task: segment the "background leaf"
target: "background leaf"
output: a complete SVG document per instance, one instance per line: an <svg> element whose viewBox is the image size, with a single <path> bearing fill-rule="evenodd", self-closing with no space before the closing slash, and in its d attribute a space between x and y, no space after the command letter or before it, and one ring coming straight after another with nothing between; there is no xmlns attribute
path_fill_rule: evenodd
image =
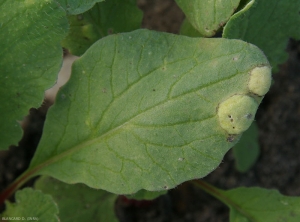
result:
<svg viewBox="0 0 300 222"><path fill-rule="evenodd" d="M56 79L62 63L62 51L60 43L66 33L68 25L64 10L59 7L56 2L32 0L18 1L2 0L0 7L0 46L1 50L0 59L0 83L1 81L0 93L1 115L0 120L1 124L0 129L1 136L0 145L0 149L6 149L9 145L16 144L21 137L22 131L18 121L22 120L24 116L28 114L28 110L32 107L37 107L41 105L44 95L44 91L54 85Z"/></svg>
<svg viewBox="0 0 300 222"><path fill-rule="evenodd" d="M228 199L226 203L230 209L230 222L245 221L255 221L259 222L274 221L279 221L298 222L300 217L300 197L291 197L285 196L281 194L276 190L271 190L259 188L245 188L241 187L239 188L227 191L220 191Z"/></svg>
<svg viewBox="0 0 300 222"><path fill-rule="evenodd" d="M235 159L237 171L238 170L241 172L245 172L249 170L254 164L259 156L260 150L258 140L258 129L257 125L254 121L247 131L244 132L242 136L238 143L233 147L233 152Z"/></svg>
<svg viewBox="0 0 300 222"><path fill-rule="evenodd" d="M59 209L59 217L62 222L79 222L86 221L109 222L116 222L118 221L115 215L114 206L117 196L102 190L98 190L92 189L82 184L75 184L69 185L49 177L41 177L35 184L35 188L41 190L45 193L51 195L57 204Z"/></svg>
<svg viewBox="0 0 300 222"><path fill-rule="evenodd" d="M1 216L1 218L6 217L14 217L21 218L20 221L29 220L34 220L28 218L35 218L34 222L37 221L36 218L40 221L58 222L59 220L57 216L58 212L58 208L50 195L43 194L41 191L37 191L30 188L25 188L25 189L18 191L15 196L16 200L16 203L11 203L7 201L6 204L6 208L5 212ZM17 220L2 220L5 221L19 221Z"/></svg>
<svg viewBox="0 0 300 222"><path fill-rule="evenodd" d="M49 110L41 141L28 171L49 175L68 183L82 182L89 186L120 194L131 194L143 189L154 191L172 188L187 180L204 177L218 166L224 155L235 143L240 135L230 135L220 126L217 110L218 104L235 94L245 95L249 93L248 85L249 73L255 66L268 65L268 61L258 48L250 44L237 40L193 38L145 30L139 30L133 32L108 36L98 41L80 58L74 62L71 78L58 94L55 104ZM262 98L255 98L259 102Z"/></svg>
<svg viewBox="0 0 300 222"><path fill-rule="evenodd" d="M203 181L199 180L193 182L193 183L208 193L212 195L221 201L225 204L230 208L230 222L263 222L270 221L295 222L299 221L300 213L300 197L293 197L285 196L281 194L276 190L265 189L256 187L247 188L245 187L241 187L234 189L226 191L217 188Z"/></svg>
<svg viewBox="0 0 300 222"><path fill-rule="evenodd" d="M88 10L93 7L95 3L105 1L103 0L54 0L59 3L60 6L64 8L67 12L68 14L72 15L76 15L84 12ZM106 0L109 1L111 0Z"/></svg>
<svg viewBox="0 0 300 222"><path fill-rule="evenodd" d="M180 34L183 35L191 37L203 37L190 23L187 19L184 19L184 20L181 25L180 30Z"/></svg>
<svg viewBox="0 0 300 222"><path fill-rule="evenodd" d="M142 16L142 12L138 8L135 0L108 0L101 3L96 4L92 9L82 14L78 15L69 16L70 28L68 36L62 41L62 46L66 48L74 55L81 55L96 41L101 38L110 34L125 32L131 31L137 29L141 26Z"/></svg>
<svg viewBox="0 0 300 222"><path fill-rule="evenodd" d="M300 18L299 12L300 6L300 0L292 0L288 1L284 0L272 0L274 1L262 0L253 0L242 10L230 18L224 29L223 37L233 39L241 39L256 45L261 48L268 58L273 68L274 73L278 70L278 65L284 62L287 58L287 54L285 51L288 41L290 37L297 39L300 39L300 28L299 30Z"/></svg>
<svg viewBox="0 0 300 222"><path fill-rule="evenodd" d="M237 8L239 4L240 0L226 0L220 1L208 0L204 1L200 0L188 0L190 1L182 0L176 0L177 3L182 10L185 14L187 18L194 28L199 31L201 35L209 37L214 35L220 27L221 27L226 23Z"/></svg>

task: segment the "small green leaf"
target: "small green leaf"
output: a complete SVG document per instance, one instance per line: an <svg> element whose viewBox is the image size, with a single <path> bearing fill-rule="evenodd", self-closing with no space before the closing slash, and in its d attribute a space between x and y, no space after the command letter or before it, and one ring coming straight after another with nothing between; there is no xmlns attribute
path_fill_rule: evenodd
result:
<svg viewBox="0 0 300 222"><path fill-rule="evenodd" d="M257 125L254 121L249 129L244 133L239 141L233 148L233 153L235 157L236 164L236 168L241 172L245 172L249 170L253 165L256 161L259 155L260 151L258 141L258 130Z"/></svg>
<svg viewBox="0 0 300 222"><path fill-rule="evenodd" d="M162 195L166 194L167 192L166 190L153 192L142 189L143 190L140 190L136 193L135 194L127 195L125 196L129 199L142 200L152 200L157 198Z"/></svg>
<svg viewBox="0 0 300 222"><path fill-rule="evenodd" d="M64 8L67 12L68 14L72 15L76 15L84 12L88 10L93 7L95 3L105 1L103 0L54 0L58 2L60 6ZM111 0L106 0L109 1Z"/></svg>
<svg viewBox="0 0 300 222"><path fill-rule="evenodd" d="M180 34L183 35L191 37L203 37L190 23L187 19L184 19L184 20L181 25L180 30Z"/></svg>
<svg viewBox="0 0 300 222"><path fill-rule="evenodd" d="M300 197L291 197L285 196L281 194L276 190L271 190L259 188L249 188L239 187L241 188L234 189L227 191L220 191L224 196L227 200L223 203L227 204L230 209L230 222L236 222L245 221L250 222L254 221L259 222L271 222L275 221L290 222L298 222L300 217Z"/></svg>
<svg viewBox="0 0 300 222"><path fill-rule="evenodd" d="M7 201L6 204L6 211L1 215L2 221L6 221L37 221L58 222L59 220L57 215L58 213L58 208L54 201L50 195L43 194L41 191L37 191L30 188L26 188L17 192L15 197L16 199L16 203L11 203Z"/></svg>
<svg viewBox="0 0 300 222"><path fill-rule="evenodd" d="M195 29L199 31L201 35L209 37L214 35L218 30L221 27L227 22L239 5L240 0L224 0L220 1L210 0L188 0L190 1L182 0L175 0L179 6L183 11L189 21Z"/></svg>
<svg viewBox="0 0 300 222"><path fill-rule="evenodd" d="M250 188L242 187L226 191L217 188L203 181L197 180L199 181L194 180L193 183L208 193L212 195L221 201L225 204L230 208L230 222L294 222L298 222L300 217L300 197L293 197L285 196L281 194L276 190L272 190L255 187Z"/></svg>
<svg viewBox="0 0 300 222"><path fill-rule="evenodd" d="M240 11L230 18L224 29L223 37L233 39L241 39L256 45L263 50L263 51L267 56L274 70L273 71L278 70L278 65L284 62L287 58L287 54L285 51L288 41L290 37L297 39L300 39L300 28L299 30L300 18L299 12L300 6L300 0L292 0L288 1L284 0L275 0L271 1L265 0L252 0L246 5L244 9Z"/></svg>
<svg viewBox="0 0 300 222"><path fill-rule="evenodd" d="M37 107L41 105L44 97L44 91L54 85L62 62L62 51L60 43L66 33L68 25L64 10L60 8L56 2L51 1L29 0L20 1L2 0L0 7L0 46L1 50L0 57L0 80L1 84L0 91L1 96L0 101L1 122L0 129L1 138L0 143L0 149L6 149L10 145L16 144L21 137L22 133L19 123L28 112L31 107Z"/></svg>
<svg viewBox="0 0 300 222"><path fill-rule="evenodd" d="M110 0L100 3L96 4L92 9L82 14L78 15L69 16L70 28L68 36L62 41L62 46L66 48L74 55L81 55L96 41L101 38L110 34L112 34L131 31L139 28L141 24L142 18L142 12L138 9L136 4L136 0Z"/></svg>
<svg viewBox="0 0 300 222"><path fill-rule="evenodd" d="M41 141L28 171L49 175L68 183L82 182L91 187L99 188L120 194L132 194L141 189L155 191L172 188L185 181L203 177L212 171L218 166L224 155L235 143L239 136L230 134L221 127L218 112L219 104L236 94L245 95L250 94L248 84L251 70L258 66L269 65L264 55L257 47L239 40L194 38L145 30L139 30L133 32L108 36L98 41L81 57L73 65L71 78L58 94L55 103L48 112ZM254 98L258 104L261 98Z"/></svg>
<svg viewBox="0 0 300 222"><path fill-rule="evenodd" d="M118 221L115 215L114 210L114 206L117 196L117 195L109 193L105 191L92 189L82 184L75 184L69 185L49 177L41 177L35 184L35 188L41 190L45 193L51 195L57 204L59 209L59 217L62 222L78 222L87 221L110 222L116 222Z"/></svg>

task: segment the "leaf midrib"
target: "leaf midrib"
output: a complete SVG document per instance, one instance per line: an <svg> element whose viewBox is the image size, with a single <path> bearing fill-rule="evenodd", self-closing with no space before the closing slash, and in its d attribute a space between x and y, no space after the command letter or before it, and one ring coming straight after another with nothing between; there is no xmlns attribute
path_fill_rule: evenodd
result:
<svg viewBox="0 0 300 222"><path fill-rule="evenodd" d="M57 162L65 157L70 155L75 152L87 146L89 146L100 141L104 138L110 134L112 134L122 128L129 124L136 118L137 118L141 115L145 114L145 112L164 104L170 101L170 99L169 98L167 101L165 100L154 106L147 109L133 117L132 117L116 127L103 133L103 134L98 137L92 139L89 137L81 143L77 145L72 147L65 151L53 157L50 157L49 159L42 163L40 163L29 168L28 171L33 170L35 170L34 176L39 174L39 171L55 162ZM195 90L192 90L183 94L181 94L172 98L171 99L176 99L180 97L194 92L210 86L229 79L233 78L238 75L241 73L238 73L234 74L234 75L220 79L219 79L214 82L204 85L203 85ZM206 120L205 116L204 119L202 120ZM201 122L201 119L198 121ZM213 117L212 115L211 118ZM94 135L96 134L91 134Z"/></svg>

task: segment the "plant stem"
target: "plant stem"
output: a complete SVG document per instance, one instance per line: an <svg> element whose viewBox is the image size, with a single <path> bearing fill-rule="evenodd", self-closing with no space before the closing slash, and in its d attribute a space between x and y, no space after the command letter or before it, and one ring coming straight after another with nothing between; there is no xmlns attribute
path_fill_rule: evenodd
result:
<svg viewBox="0 0 300 222"><path fill-rule="evenodd" d="M230 200L227 199L220 191L220 190L206 182L202 180L196 180L192 181L195 185L199 187L203 190L216 198L227 205L229 204Z"/></svg>
<svg viewBox="0 0 300 222"><path fill-rule="evenodd" d="M36 171L37 170L27 170L22 174L12 183L3 191L0 194L0 205L1 207L4 203L6 199L7 199L20 187L31 178Z"/></svg>
<svg viewBox="0 0 300 222"><path fill-rule="evenodd" d="M232 210L232 207L242 215L251 221L256 221L256 219L254 218L246 212L245 212L243 208L242 208L236 203L225 195L224 194L225 191L223 191L217 188L202 180L196 180L192 181L195 185L216 198L225 204Z"/></svg>

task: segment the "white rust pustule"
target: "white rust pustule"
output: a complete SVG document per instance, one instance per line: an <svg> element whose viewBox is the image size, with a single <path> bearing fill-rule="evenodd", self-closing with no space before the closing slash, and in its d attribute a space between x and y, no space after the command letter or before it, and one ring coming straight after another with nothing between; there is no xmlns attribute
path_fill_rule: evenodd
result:
<svg viewBox="0 0 300 222"><path fill-rule="evenodd" d="M264 96L268 91L271 85L272 76L271 72L271 68L268 66L263 66L259 67L256 67L250 71L250 78L248 83L248 87L250 92L255 94L259 96Z"/></svg>
<svg viewBox="0 0 300 222"><path fill-rule="evenodd" d="M234 95L219 104L218 108L217 113L221 127L226 130L228 134L240 134L248 129L253 121L258 107L258 104L255 99L247 95Z"/></svg>

